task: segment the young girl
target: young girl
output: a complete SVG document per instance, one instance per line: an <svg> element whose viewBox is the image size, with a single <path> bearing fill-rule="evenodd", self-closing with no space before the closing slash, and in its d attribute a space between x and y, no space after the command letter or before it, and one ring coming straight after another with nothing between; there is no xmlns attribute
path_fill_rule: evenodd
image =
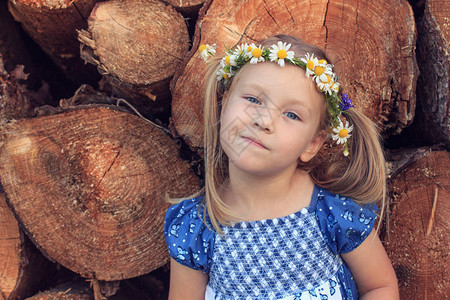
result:
<svg viewBox="0 0 450 300"><path fill-rule="evenodd" d="M398 288L394 271L374 228L377 211L375 203L379 200L384 204L385 184L384 160L377 133L372 122L355 109L347 95L341 94L332 66L321 50L290 36L280 35L266 39L260 44L242 45L228 52L221 60L215 59L210 65L206 87L204 111L205 187L198 195L173 205L167 212L165 222L165 237L171 257L170 299L359 299L398 299ZM344 151L336 162L320 163L315 157L328 136L327 144L334 143L330 151ZM204 59L215 54L215 46L203 45L199 48Z"/></svg>

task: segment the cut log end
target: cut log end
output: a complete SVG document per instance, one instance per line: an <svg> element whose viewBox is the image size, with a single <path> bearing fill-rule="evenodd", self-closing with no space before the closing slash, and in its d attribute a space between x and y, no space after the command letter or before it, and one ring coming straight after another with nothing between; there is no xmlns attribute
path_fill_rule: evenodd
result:
<svg viewBox="0 0 450 300"><path fill-rule="evenodd" d="M449 255L448 251L449 239L448 233L450 229L448 218L450 214L450 195L448 191L450 186L448 166L450 165L450 154L444 150L434 152L426 152L412 164L405 166L403 170L397 174L392 183L393 195L392 199L393 207L389 222L390 224L385 243L386 250L391 259L397 274L402 299L424 298L435 299L443 299L450 294L449 265Z"/></svg>
<svg viewBox="0 0 450 300"><path fill-rule="evenodd" d="M14 123L7 129L9 133L0 155L1 165L0 178L5 190L10 196L10 205L31 234L32 239L52 258L68 268L84 276L108 281L128 278L145 274L165 264L168 260L163 235L163 221L166 209L165 196L178 197L195 192L198 187L198 182L189 165L178 158L178 150L172 140L163 132L135 116L104 108L94 108L86 110L77 110L64 114L32 119Z"/></svg>
<svg viewBox="0 0 450 300"><path fill-rule="evenodd" d="M123 82L139 86L151 84L171 77L182 60L189 47L189 38L187 28L183 17L171 7L159 1L150 1L134 0L125 2L119 1L102 2L96 5L89 18L89 30L95 43L95 52L104 68Z"/></svg>

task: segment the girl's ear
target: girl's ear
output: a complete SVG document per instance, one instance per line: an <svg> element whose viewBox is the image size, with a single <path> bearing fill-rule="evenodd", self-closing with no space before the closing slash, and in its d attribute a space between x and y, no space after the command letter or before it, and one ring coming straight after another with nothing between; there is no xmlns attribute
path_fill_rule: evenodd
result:
<svg viewBox="0 0 450 300"><path fill-rule="evenodd" d="M301 161L305 163L312 159L317 153L321 148L327 136L327 132L324 130L322 130L317 133L315 137L310 143L307 148L299 157Z"/></svg>

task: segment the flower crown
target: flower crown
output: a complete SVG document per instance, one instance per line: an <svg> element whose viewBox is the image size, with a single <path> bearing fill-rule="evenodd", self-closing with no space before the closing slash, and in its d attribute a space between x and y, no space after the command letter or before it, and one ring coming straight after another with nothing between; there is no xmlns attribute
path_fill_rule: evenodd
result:
<svg viewBox="0 0 450 300"><path fill-rule="evenodd" d="M240 68L247 63L254 64L261 62L269 61L276 62L282 67L287 63L298 66L306 71L306 77L311 77L316 84L318 91L323 92L326 98L326 102L330 112L331 122L330 135L333 140L337 141L337 144L344 144L344 155L348 156L348 139L351 135L350 133L353 129L353 125L349 127L348 121L343 124L340 115L349 108L354 107L350 98L345 94L339 94L339 85L336 74L333 71L333 65L328 63L323 59L319 60L314 54L307 53L304 57L300 58L296 57L294 51L289 51L291 45L284 42L278 41L277 45L272 45L270 49L264 48L260 45L253 44L242 44L238 46L233 50L227 49L225 58L224 56L220 63L221 67L217 72L217 80L226 82L237 73ZM199 47L200 56L203 60L207 61L210 56L214 56L217 48L215 44L211 45L206 44Z"/></svg>

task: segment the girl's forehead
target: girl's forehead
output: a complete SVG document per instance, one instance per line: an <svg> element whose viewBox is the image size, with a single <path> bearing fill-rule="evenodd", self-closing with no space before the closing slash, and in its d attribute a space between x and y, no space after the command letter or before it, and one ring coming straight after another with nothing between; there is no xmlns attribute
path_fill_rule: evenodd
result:
<svg viewBox="0 0 450 300"><path fill-rule="evenodd" d="M286 65L282 67L273 62L264 62L243 67L236 76L230 88L231 92L235 88L259 87L269 91L271 90L278 91L299 93L299 89L304 91L310 89L319 95L311 78L307 78L303 69L299 67L291 65Z"/></svg>

